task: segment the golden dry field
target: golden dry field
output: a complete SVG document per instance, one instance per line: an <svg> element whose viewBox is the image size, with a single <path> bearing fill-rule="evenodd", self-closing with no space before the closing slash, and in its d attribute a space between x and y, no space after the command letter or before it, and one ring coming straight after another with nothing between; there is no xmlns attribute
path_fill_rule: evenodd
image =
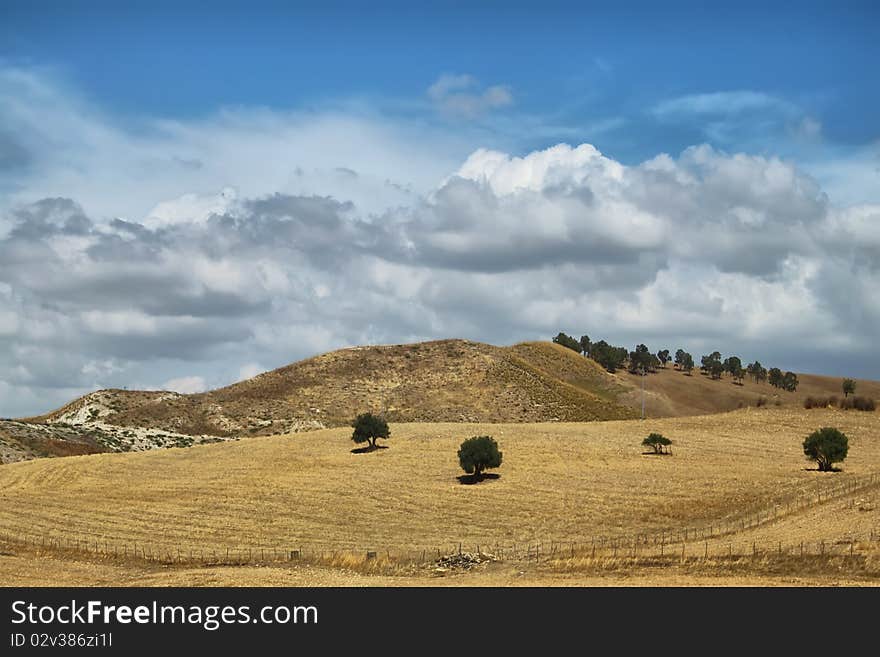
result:
<svg viewBox="0 0 880 657"><path fill-rule="evenodd" d="M822 568L802 566L791 550L806 540L808 552L827 540L827 559L862 556L859 568L837 574L841 582L875 583L873 565L880 532L880 413L764 407L707 416L584 423L497 424L392 424L388 448L365 454L351 453L350 429L340 428L177 449L34 460L0 466L0 531L4 547L0 562L0 583L236 584L240 583L361 584L415 583L530 584L622 583L700 583L708 563L657 570L622 558L655 554L661 540L665 556L681 554L685 528L684 557L714 554L780 551L733 568L734 559L709 571L714 583L774 583L780 577L822 584ZM473 485L460 484L456 450L464 437L493 434L505 455L498 477ZM811 430L836 425L850 436L850 453L840 473L818 473L802 456L801 441ZM437 555L456 551L460 542L465 551L485 550L505 558L462 574L439 577L423 565ZM645 455L639 441L650 431L659 431L674 441L672 456ZM310 564L274 563L296 549ZM532 551L539 543L545 559L532 562ZM377 559L364 564L365 551L376 551ZM237 560L269 564L232 566Z"/></svg>

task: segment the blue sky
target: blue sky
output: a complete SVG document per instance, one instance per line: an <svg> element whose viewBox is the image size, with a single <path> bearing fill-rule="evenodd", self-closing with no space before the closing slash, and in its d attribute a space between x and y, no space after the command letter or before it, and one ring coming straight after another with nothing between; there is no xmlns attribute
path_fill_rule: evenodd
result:
<svg viewBox="0 0 880 657"><path fill-rule="evenodd" d="M875 3L614 3L317 3L5 2L0 20L0 415L34 415L98 387L160 388L191 392L217 387L314 354L345 346L459 337L501 344L551 337L561 330L621 344L731 354L785 369L879 379L880 273L880 11Z"/></svg>
<svg viewBox="0 0 880 657"><path fill-rule="evenodd" d="M649 109L670 98L721 91L755 91L790 104L790 119L803 114L821 121L824 138L847 148L875 140L880 129L880 85L876 84L876 66L880 59L880 16L876 3L732 3L726 7L701 3L617 3L612 10L603 3L436 2L432 3L319 3L7 2L0 31L3 56L11 62L55 68L97 103L125 117L206 115L221 106L316 107L367 100L385 112L418 112L412 103L439 74L464 72L488 84L508 84L516 101L506 112L543 118L549 131L537 139L522 138L524 148L537 148L580 132L585 139L594 136L585 126L614 119L621 122L598 141L604 152L630 163L660 151L675 152L707 138L704 125L714 117L703 115L681 120L658 120ZM774 123L708 139L728 148L789 140L784 126ZM778 146L794 154L797 143Z"/></svg>

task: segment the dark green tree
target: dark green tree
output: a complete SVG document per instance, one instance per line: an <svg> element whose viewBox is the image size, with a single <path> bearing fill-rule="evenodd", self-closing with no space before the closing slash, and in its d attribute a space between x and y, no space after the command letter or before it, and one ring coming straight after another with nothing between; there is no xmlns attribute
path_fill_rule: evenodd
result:
<svg viewBox="0 0 880 657"><path fill-rule="evenodd" d="M816 460L819 470L825 472L833 470L833 464L844 460L848 453L848 440L847 436L834 427L824 427L810 434L805 440L803 444L804 453L809 460Z"/></svg>
<svg viewBox="0 0 880 657"><path fill-rule="evenodd" d="M387 422L381 417L368 413L364 413L357 416L352 425L354 429L352 439L355 443L360 444L365 442L369 442L371 448L376 449L376 440L379 438L388 439L390 436L390 432Z"/></svg>
<svg viewBox="0 0 880 657"><path fill-rule="evenodd" d="M740 358L736 356L730 356L723 361L725 371L732 375L737 371L742 369L742 362Z"/></svg>
<svg viewBox="0 0 880 657"><path fill-rule="evenodd" d="M560 332L552 341L575 351L581 354L581 347L579 341L572 337L562 332Z"/></svg>
<svg viewBox="0 0 880 657"><path fill-rule="evenodd" d="M662 367L665 368L667 363L670 359L668 354L670 353L668 349L664 349L657 352L657 357Z"/></svg>
<svg viewBox="0 0 880 657"><path fill-rule="evenodd" d="M598 342L591 344L590 356L603 367L610 372L613 373L625 363L628 353L626 349L621 347L615 347L602 340Z"/></svg>
<svg viewBox="0 0 880 657"><path fill-rule="evenodd" d="M725 372L726 370L736 382L741 382L744 376L744 372L741 359L736 356L729 356L723 363Z"/></svg>
<svg viewBox="0 0 880 657"><path fill-rule="evenodd" d="M672 444L671 440L658 433L650 433L642 442L642 446L647 446L652 448L655 454L662 454L667 446Z"/></svg>
<svg viewBox="0 0 880 657"><path fill-rule="evenodd" d="M585 357L588 357L590 354L591 341L588 335L582 335L579 342L581 350Z"/></svg>
<svg viewBox="0 0 880 657"><path fill-rule="evenodd" d="M714 378L720 378L720 374L724 372L724 366L721 360L721 353L716 351L711 354L702 356L701 361L701 371L706 374L710 374Z"/></svg>
<svg viewBox="0 0 880 657"><path fill-rule="evenodd" d="M768 381L771 386L779 388L782 387L783 377L782 371L778 368L774 368L769 369L768 376Z"/></svg>
<svg viewBox="0 0 880 657"><path fill-rule="evenodd" d="M785 390L789 392L796 392L799 382L796 374L788 370L783 376L781 384L781 387Z"/></svg>
<svg viewBox="0 0 880 657"><path fill-rule="evenodd" d="M680 365L681 370L683 370L688 376L695 366L693 358L691 354L684 352Z"/></svg>
<svg viewBox="0 0 880 657"><path fill-rule="evenodd" d="M635 350L629 353L629 371L632 373L638 373L645 374L652 367L653 359L653 354L651 354L647 346L643 344L636 345Z"/></svg>
<svg viewBox="0 0 880 657"><path fill-rule="evenodd" d="M846 399L850 394L854 394L856 389L856 383L853 379L845 378L842 383L842 389Z"/></svg>
<svg viewBox="0 0 880 657"><path fill-rule="evenodd" d="M468 474L473 475L475 479L480 480L485 470L499 467L502 462L502 453L498 448L497 442L490 436L475 436L464 441L460 446L458 453L459 462L462 469Z"/></svg>
<svg viewBox="0 0 880 657"><path fill-rule="evenodd" d="M682 348L678 348L675 354L674 361L674 366L675 366L680 368L683 362L683 358L686 352Z"/></svg>
<svg viewBox="0 0 880 657"><path fill-rule="evenodd" d="M756 384L767 380L767 370L761 365L759 361L749 364L746 368L748 375L752 377Z"/></svg>

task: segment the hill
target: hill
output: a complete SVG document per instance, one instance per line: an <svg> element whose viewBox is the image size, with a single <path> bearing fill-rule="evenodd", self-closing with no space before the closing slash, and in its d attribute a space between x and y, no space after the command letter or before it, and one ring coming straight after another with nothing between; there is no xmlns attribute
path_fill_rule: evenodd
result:
<svg viewBox="0 0 880 657"><path fill-rule="evenodd" d="M184 556L207 554L208 567L232 566L244 554L286 554L294 548L310 555L363 554L368 550L401 555L447 554L461 541L466 548L481 545L510 555L517 545L524 562L525 545L592 546L596 537L632 541L635 536L658 551L657 538L690 528L689 554L701 556L704 549L725 555L733 542L739 554L751 555L753 536L776 554L777 540L786 546L822 539L839 552L857 537L860 550L874 549L868 538L877 526L876 490L880 472L880 414L770 407L696 417L581 423L497 424L426 423L392 424L388 449L366 454L352 454L349 430L340 428L172 450L48 459L0 466L0 539L10 557L33 545L58 559L84 560L83 553L65 553L65 545L103 553L108 562L124 565L134 551L167 559L166 574L193 566ZM459 483L455 450L464 437L484 433L495 435L505 455L499 478L470 487ZM851 437L850 453L839 474L820 473L808 467L800 447L805 435L822 424L838 426ZM672 457L643 455L640 441L649 431L660 431L674 441ZM43 557L19 565L36 578L46 568ZM754 530L739 520L763 517ZM710 534L708 540L693 541L697 529ZM227 567L226 581L235 581L234 568Z"/></svg>
<svg viewBox="0 0 880 657"><path fill-rule="evenodd" d="M407 345L357 347L335 351L288 365L227 387L204 393L186 395L163 391L102 390L83 397L31 422L144 428L195 436L250 436L347 425L356 414L364 411L383 412L390 422L506 422L585 421L634 417L636 411L615 401L628 388L591 361L553 343L525 343L506 348L462 340L445 340Z"/></svg>
<svg viewBox="0 0 880 657"><path fill-rule="evenodd" d="M669 417L717 413L757 405L801 407L805 397L840 395L841 379L800 373L798 392L791 393L747 380L737 385L728 376L716 381L696 371L689 376L669 366L643 377L622 370L611 375L593 361L559 345L547 342L531 342L502 347L463 340L445 340L413 344L357 347L335 351L287 365L230 386L197 395L164 391L99 390L45 415L16 421L0 421L0 463L45 456L188 446L194 444L296 431L347 426L355 415L366 410L383 413L392 422L579 422L640 417L644 395L646 417ZM880 400L880 382L858 380L857 393Z"/></svg>
<svg viewBox="0 0 880 657"><path fill-rule="evenodd" d="M767 382L757 383L747 378L740 384L735 382L728 376L715 380L695 369L689 376L675 369L670 365L646 376L632 375L622 371L618 375L619 383L629 390L617 398L617 402L636 408L641 408L641 384L645 386L646 415L650 417L667 417L718 413L748 406L757 406L760 400L767 404L802 408L805 400L808 396L826 398L833 396L842 397L842 378L809 374L798 374L799 384L796 392L789 392L772 387ZM857 380L856 393L880 401L880 381Z"/></svg>

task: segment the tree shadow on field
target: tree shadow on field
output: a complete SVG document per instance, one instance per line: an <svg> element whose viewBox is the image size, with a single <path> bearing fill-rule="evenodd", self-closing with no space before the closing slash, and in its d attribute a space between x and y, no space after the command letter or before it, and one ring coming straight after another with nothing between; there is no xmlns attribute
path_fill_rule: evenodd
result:
<svg viewBox="0 0 880 657"><path fill-rule="evenodd" d="M485 480L495 480L499 479L501 475L496 473L485 473L477 477L474 475L469 475L467 474L456 477L460 484L467 485L473 485Z"/></svg>
<svg viewBox="0 0 880 657"><path fill-rule="evenodd" d="M652 451L645 451L641 452L641 455L656 456L673 456L672 452L660 452L660 453Z"/></svg>
<svg viewBox="0 0 880 657"><path fill-rule="evenodd" d="M821 470L817 467L806 467L802 469L805 471L811 472L828 473L838 473L843 471L843 467L838 467L832 466L830 470Z"/></svg>
<svg viewBox="0 0 880 657"><path fill-rule="evenodd" d="M350 453L355 454L361 454L368 453L379 450L387 449L389 447L385 445L377 445L373 446L369 445L368 446L350 449Z"/></svg>

